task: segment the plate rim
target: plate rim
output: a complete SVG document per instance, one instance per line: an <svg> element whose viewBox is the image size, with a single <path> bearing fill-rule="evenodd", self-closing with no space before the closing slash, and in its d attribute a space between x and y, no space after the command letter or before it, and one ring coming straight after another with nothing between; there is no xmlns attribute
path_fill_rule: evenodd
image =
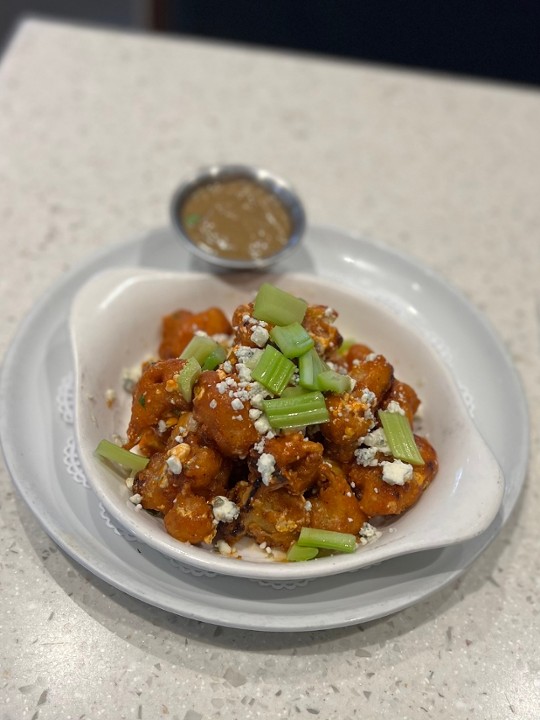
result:
<svg viewBox="0 0 540 720"><path fill-rule="evenodd" d="M247 613L229 613L219 618L219 624L256 630L275 631L303 631L344 626L377 618L405 608L441 589L465 571L496 536L514 509L524 484L530 445L530 426L526 399L521 378L506 348L490 323L465 296L434 271L408 255L379 243L374 243L332 226L314 226L307 233L331 232L368 247L380 254L393 256L410 268L440 285L467 310L495 344L517 390L516 409L526 430L523 434L518 460L514 473L518 479L515 495L503 498L503 508L506 512L499 519L495 531L485 531L483 542L468 554L466 562L448 572L445 578L430 583L430 587L412 594L398 603L387 603L367 616L343 618L325 618L324 623L298 625L297 616L291 616L286 622L282 616L273 626L260 626L245 618ZM19 325L10 341L2 364L0 380L0 439L7 468L14 484L44 529L65 552L91 572L117 588L143 601L172 612L207 622L217 622L200 613L200 605L192 609L186 605L180 610L169 603L149 598L144 587L140 588L127 575L122 584L117 577L96 566L96 561L69 542L56 530L54 518L40 516L38 509L40 503L33 496L31 484L17 474L18 461L8 441L8 419L5 411L8 381L14 365L19 347L28 329L34 321L58 294L69 289L71 283L79 276L90 272L95 265L105 259L113 259L128 249L134 249L159 230L155 229L143 235L103 248L80 261L69 272L62 275L38 299Z"/></svg>

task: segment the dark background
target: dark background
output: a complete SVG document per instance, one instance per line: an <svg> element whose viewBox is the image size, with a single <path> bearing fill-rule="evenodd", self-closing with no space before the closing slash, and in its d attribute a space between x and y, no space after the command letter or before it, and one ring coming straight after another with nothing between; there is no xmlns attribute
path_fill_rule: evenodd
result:
<svg viewBox="0 0 540 720"><path fill-rule="evenodd" d="M540 86L540 0L471 0L464 2L437 0L0 0L0 39L5 41L19 18L32 13L67 20L84 21L112 26L218 39L402 66L480 78Z"/></svg>

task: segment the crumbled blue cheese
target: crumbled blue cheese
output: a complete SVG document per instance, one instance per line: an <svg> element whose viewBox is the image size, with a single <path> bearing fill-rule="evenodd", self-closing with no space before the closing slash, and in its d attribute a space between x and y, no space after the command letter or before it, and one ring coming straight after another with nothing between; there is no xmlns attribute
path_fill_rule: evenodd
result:
<svg viewBox="0 0 540 720"><path fill-rule="evenodd" d="M390 454L390 449L388 445L385 433L383 428L378 428L365 435L359 442L360 445L377 448L382 454Z"/></svg>
<svg viewBox="0 0 540 720"><path fill-rule="evenodd" d="M231 522L238 517L240 510L236 504L224 496L215 496L211 502L215 521L228 523Z"/></svg>
<svg viewBox="0 0 540 720"><path fill-rule="evenodd" d="M251 408L249 411L249 418L254 421L261 417L262 414L262 410L255 408Z"/></svg>
<svg viewBox="0 0 540 720"><path fill-rule="evenodd" d="M183 468L182 463L175 455L171 455L171 456L167 458L166 462L169 469L172 473L177 475L181 473Z"/></svg>
<svg viewBox="0 0 540 720"><path fill-rule="evenodd" d="M364 388L360 399L362 403L366 405L371 406L375 403L376 399L376 395L370 390L368 388Z"/></svg>
<svg viewBox="0 0 540 720"><path fill-rule="evenodd" d="M262 414L256 421L255 419L254 425L255 429L262 435L268 432L271 428L270 423L266 415Z"/></svg>
<svg viewBox="0 0 540 720"><path fill-rule="evenodd" d="M365 358L365 362L373 362L378 356L379 358L379 354L375 353L369 353Z"/></svg>
<svg viewBox="0 0 540 720"><path fill-rule="evenodd" d="M354 453L356 460L357 464L364 467L377 466L378 464L376 457L378 451L376 447L369 447L367 448L358 448Z"/></svg>
<svg viewBox="0 0 540 720"><path fill-rule="evenodd" d="M158 425L158 431L161 435L162 434L167 430L167 426L164 420L159 420Z"/></svg>
<svg viewBox="0 0 540 720"><path fill-rule="evenodd" d="M222 540L218 540L216 544L217 549L220 554L226 557L228 556L232 556L236 554L234 550L226 541Z"/></svg>
<svg viewBox="0 0 540 720"><path fill-rule="evenodd" d="M257 462L257 469L261 476L262 481L265 485L269 485L272 476L275 468L275 460L274 456L269 453L262 453L259 458Z"/></svg>
<svg viewBox="0 0 540 720"><path fill-rule="evenodd" d="M251 381L252 377L252 372L250 368L246 365L242 363L237 363L235 367L238 374L239 380L242 382L247 382Z"/></svg>
<svg viewBox="0 0 540 720"><path fill-rule="evenodd" d="M398 459L396 459L391 462L385 461L382 462L383 470L382 478L388 485L403 485L413 477L413 470L412 465L405 463Z"/></svg>
<svg viewBox="0 0 540 720"><path fill-rule="evenodd" d="M211 409L215 409L217 406L217 402L215 398L210 401L209 406Z"/></svg>
<svg viewBox="0 0 540 720"><path fill-rule="evenodd" d="M269 339L269 332L265 328L260 325L256 325L253 330L250 336L251 341L260 348L264 347L267 343Z"/></svg>
<svg viewBox="0 0 540 720"><path fill-rule="evenodd" d="M392 400L388 404L385 410L391 413L396 413L401 415L405 415L405 411L397 401Z"/></svg>
<svg viewBox="0 0 540 720"><path fill-rule="evenodd" d="M229 360L225 360L222 366L224 372L229 373L233 372L232 371L232 365L230 361Z"/></svg>
<svg viewBox="0 0 540 720"><path fill-rule="evenodd" d="M312 505L311 501L307 500L306 500L304 505L304 509L308 512L310 512L312 509Z"/></svg>
<svg viewBox="0 0 540 720"><path fill-rule="evenodd" d="M233 409L238 411L243 409L244 405L242 401L237 397L235 397L231 402L231 406Z"/></svg>
<svg viewBox="0 0 540 720"><path fill-rule="evenodd" d="M362 526L359 533L360 539L360 543L363 545L373 542L379 538L382 533L369 523L365 522Z"/></svg>
<svg viewBox="0 0 540 720"><path fill-rule="evenodd" d="M142 496L138 493L137 493L129 497L130 502L136 505L140 504L142 500Z"/></svg>

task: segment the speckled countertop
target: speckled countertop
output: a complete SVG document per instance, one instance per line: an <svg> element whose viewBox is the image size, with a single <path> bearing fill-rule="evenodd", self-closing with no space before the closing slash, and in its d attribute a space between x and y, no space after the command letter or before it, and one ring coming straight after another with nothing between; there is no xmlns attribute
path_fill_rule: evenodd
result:
<svg viewBox="0 0 540 720"><path fill-rule="evenodd" d="M540 263L540 94L535 91L181 40L168 40L28 20L19 29L0 63L0 246L2 250L0 349L4 353L21 319L60 275L98 249L166 224L166 200L178 180L197 166L219 160L261 164L289 178L305 198L311 222L336 225L419 258L456 286L486 314L509 349L523 380L532 414L531 469L521 501L501 534L459 580L406 611L357 627L306 633L272 634L229 629L176 617L135 600L90 575L56 548L14 490L4 466L1 470L0 551L1 608L0 715L2 720L139 719L202 720L208 718L389 718L538 719L540 715L540 654L538 518L540 514L538 404L540 400L538 282Z"/></svg>

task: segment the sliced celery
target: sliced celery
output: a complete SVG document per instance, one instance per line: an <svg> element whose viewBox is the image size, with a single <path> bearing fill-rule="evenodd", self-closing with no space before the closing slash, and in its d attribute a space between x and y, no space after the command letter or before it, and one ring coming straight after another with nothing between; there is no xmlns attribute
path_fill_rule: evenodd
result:
<svg viewBox="0 0 540 720"><path fill-rule="evenodd" d="M207 336L199 335L195 335L184 349L180 356L180 359L188 360L193 357L198 361L199 365L203 365L208 356L219 346L213 339Z"/></svg>
<svg viewBox="0 0 540 720"><path fill-rule="evenodd" d="M303 547L295 543L289 548L287 555L287 560L290 562L305 561L313 559L317 556L319 551L318 548L308 547Z"/></svg>
<svg viewBox="0 0 540 720"><path fill-rule="evenodd" d="M332 370L327 370L320 373L317 377L317 387L323 392L330 392L340 394L342 394L350 391L351 387L351 378L347 375L341 374Z"/></svg>
<svg viewBox="0 0 540 720"><path fill-rule="evenodd" d="M411 427L407 417L398 413L379 410L379 415L392 455L396 458L413 465L424 465L425 463L417 447Z"/></svg>
<svg viewBox="0 0 540 720"><path fill-rule="evenodd" d="M323 548L338 551L344 553L353 553L356 549L356 539L353 534L343 533L321 529L303 527L296 543L302 547Z"/></svg>
<svg viewBox="0 0 540 720"><path fill-rule="evenodd" d="M327 422L329 417L324 398L320 392L311 392L301 395L296 395L263 401L263 409L271 426L276 429L302 427L309 425Z"/></svg>
<svg viewBox="0 0 540 720"><path fill-rule="evenodd" d="M268 345L265 349L252 372L253 379L259 382L274 394L280 394L288 384L296 368L294 363L273 347Z"/></svg>
<svg viewBox="0 0 540 720"><path fill-rule="evenodd" d="M99 442L96 450L96 454L114 463L121 465L130 470L137 472L144 469L147 466L149 459L122 448L108 440L104 439Z"/></svg>
<svg viewBox="0 0 540 720"><path fill-rule="evenodd" d="M326 364L320 357L314 348L299 357L299 369L300 373L299 382L301 386L313 390L317 390L318 388L317 379L319 374L329 369Z"/></svg>
<svg viewBox="0 0 540 720"><path fill-rule="evenodd" d="M292 295L268 283L263 283L258 292L254 304L253 317L277 325L288 325L294 322L302 323L307 307L307 303L303 300Z"/></svg>
<svg viewBox="0 0 540 720"><path fill-rule="evenodd" d="M296 397L307 394L311 391L307 389L300 386L290 386L285 388L281 394L281 398Z"/></svg>
<svg viewBox="0 0 540 720"><path fill-rule="evenodd" d="M202 365L202 371L213 370L219 366L226 358L227 352L223 346L217 344L214 350L211 351L204 361Z"/></svg>
<svg viewBox="0 0 540 720"><path fill-rule="evenodd" d="M308 351L314 346L314 342L312 338L304 328L297 321L286 326L276 326L270 331L270 335L273 341L287 358L296 358Z"/></svg>
<svg viewBox="0 0 540 720"><path fill-rule="evenodd" d="M178 388L183 397L186 402L191 402L193 390L193 388L199 377L202 370L199 363L195 357L190 357L176 377Z"/></svg>

